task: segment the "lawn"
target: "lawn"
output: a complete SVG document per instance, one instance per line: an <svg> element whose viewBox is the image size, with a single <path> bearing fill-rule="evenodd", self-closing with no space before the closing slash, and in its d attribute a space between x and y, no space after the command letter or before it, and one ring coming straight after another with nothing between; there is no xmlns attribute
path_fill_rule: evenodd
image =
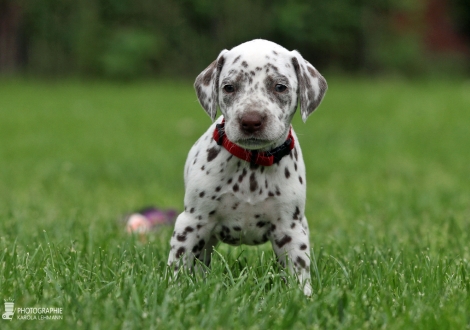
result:
<svg viewBox="0 0 470 330"><path fill-rule="evenodd" d="M307 166L307 215L311 230L313 298L305 298L294 280L277 267L269 244L256 247L219 247L206 278L183 273L177 284L170 281L166 266L172 228L164 227L144 237L128 236L121 218L127 213L147 205L181 210L183 206L183 166L188 149L210 123L210 119L199 106L190 82L144 82L128 84L107 82L0 80L0 313L4 314L3 300L14 301L17 310L12 321L0 320L1 329L228 329L470 329L470 82L442 80L404 81L397 79L329 78L329 90L320 108L303 124L298 115L294 121ZM35 319L23 320L18 308L61 308L60 320Z"/></svg>

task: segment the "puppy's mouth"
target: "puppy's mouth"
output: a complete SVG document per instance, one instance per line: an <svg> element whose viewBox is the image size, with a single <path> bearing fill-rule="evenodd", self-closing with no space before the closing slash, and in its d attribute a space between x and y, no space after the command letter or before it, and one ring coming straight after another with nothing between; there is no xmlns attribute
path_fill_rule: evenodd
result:
<svg viewBox="0 0 470 330"><path fill-rule="evenodd" d="M256 132L249 134L237 130L237 128L230 130L231 125L227 125L225 129L225 133L228 139L233 143L239 146L244 149L250 150L263 151L268 151L282 144L285 140L288 135L290 129L290 125L286 128L285 128L280 132L276 130L277 134L273 134L272 129L270 132L262 131Z"/></svg>
<svg viewBox="0 0 470 330"><path fill-rule="evenodd" d="M250 137L242 138L236 141L232 141L236 144L245 149L251 150L264 151L268 151L279 145L283 143L285 138L288 134L290 127L289 129L281 134L277 137L273 139L272 138L266 139L267 138Z"/></svg>
<svg viewBox="0 0 470 330"><path fill-rule="evenodd" d="M269 140L262 139L256 138L249 138L245 139L241 139L235 142L236 144L245 149L252 150L256 150L263 149L269 147L273 144L273 141Z"/></svg>

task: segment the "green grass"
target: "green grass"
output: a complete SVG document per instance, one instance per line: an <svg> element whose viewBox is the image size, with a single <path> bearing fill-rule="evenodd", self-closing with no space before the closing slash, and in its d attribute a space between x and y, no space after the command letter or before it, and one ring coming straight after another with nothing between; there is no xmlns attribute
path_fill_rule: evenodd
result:
<svg viewBox="0 0 470 330"><path fill-rule="evenodd" d="M0 320L1 329L286 329L470 329L470 83L434 80L417 82L331 78L326 98L318 111L304 125L297 115L294 125L302 146L308 172L307 216L311 231L314 297L306 299L292 278L285 283L268 244L258 247L219 247L207 278L183 274L178 283L171 283L165 266L172 228L164 228L142 239L126 235L121 218L128 212L147 205L181 209L183 204L183 166L188 149L211 122L198 104L190 83L150 82L127 84L64 81L52 82L0 80L0 313L4 312L2 299L14 299L16 307L63 307L63 321L42 321Z"/></svg>

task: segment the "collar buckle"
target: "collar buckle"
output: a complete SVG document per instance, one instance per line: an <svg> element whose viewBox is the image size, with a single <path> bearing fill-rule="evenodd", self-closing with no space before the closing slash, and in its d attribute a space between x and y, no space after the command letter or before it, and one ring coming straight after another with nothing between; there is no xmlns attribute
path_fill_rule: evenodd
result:
<svg viewBox="0 0 470 330"><path fill-rule="evenodd" d="M216 124L216 132L213 132L216 133L217 131L217 139L215 134L214 134L214 138L216 142L219 146L223 144L223 142L225 135L225 131L224 126L225 122L223 120L222 123L218 124Z"/></svg>

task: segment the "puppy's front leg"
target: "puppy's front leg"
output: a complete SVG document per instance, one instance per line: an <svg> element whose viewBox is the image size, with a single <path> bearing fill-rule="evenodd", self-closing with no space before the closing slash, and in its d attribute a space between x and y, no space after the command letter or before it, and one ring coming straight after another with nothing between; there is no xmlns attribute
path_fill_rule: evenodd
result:
<svg viewBox="0 0 470 330"><path fill-rule="evenodd" d="M204 262L206 265L210 265L210 259L213 247L217 244L217 240L211 236L211 229L206 222L202 221L189 212L185 211L179 215L176 221L174 231L170 242L171 248L167 264L170 266L174 266L174 272L176 273L180 266L188 268L192 268L194 264L194 259L197 258Z"/></svg>
<svg viewBox="0 0 470 330"><path fill-rule="evenodd" d="M281 266L286 267L292 274L296 274L306 296L311 296L312 292L310 272L310 250L308 228L306 218L303 216L301 221L290 221L277 224L275 229L271 234L271 242L276 255Z"/></svg>

